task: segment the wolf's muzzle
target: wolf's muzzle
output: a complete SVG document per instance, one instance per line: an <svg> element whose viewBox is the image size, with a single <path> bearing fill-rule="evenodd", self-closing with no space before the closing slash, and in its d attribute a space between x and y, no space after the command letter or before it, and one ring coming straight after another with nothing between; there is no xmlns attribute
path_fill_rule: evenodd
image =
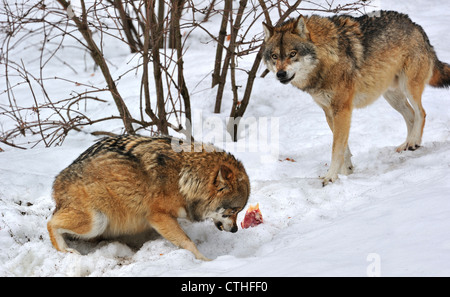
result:
<svg viewBox="0 0 450 297"><path fill-rule="evenodd" d="M222 222L218 221L220 222L216 222L215 224L217 228L221 231L223 231L223 226Z"/></svg>
<svg viewBox="0 0 450 297"><path fill-rule="evenodd" d="M285 80L287 77L287 72L283 70L281 70L277 72L276 75L279 80Z"/></svg>
<svg viewBox="0 0 450 297"><path fill-rule="evenodd" d="M294 77L295 75L296 74L292 75L292 77L288 78L287 73L286 71L282 70L281 70L277 72L276 75L278 79L281 83L285 84L289 83Z"/></svg>
<svg viewBox="0 0 450 297"><path fill-rule="evenodd" d="M224 229L223 223L219 221L215 223L215 226L221 231L225 230ZM238 229L237 225L233 225L233 226L229 231L233 233L235 233L239 230ZM228 231L227 229L226 231Z"/></svg>

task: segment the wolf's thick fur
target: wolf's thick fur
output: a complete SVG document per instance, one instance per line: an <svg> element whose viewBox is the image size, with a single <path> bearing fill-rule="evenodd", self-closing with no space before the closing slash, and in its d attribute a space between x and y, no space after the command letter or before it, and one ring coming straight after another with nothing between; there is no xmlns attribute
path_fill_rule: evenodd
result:
<svg viewBox="0 0 450 297"><path fill-rule="evenodd" d="M263 23L265 39L264 61L270 71L275 72L279 81L285 84L290 82L298 88L311 94L316 103L323 108L328 123L333 133L332 161L329 170L323 180L323 186L336 180L339 174L350 174L353 169L348 142L352 110L367 106L382 95L392 107L401 113L405 120L408 133L406 141L398 147L396 151L414 150L420 146L425 122L425 112L421 103L421 97L426 84L436 87L450 87L450 66L438 60L435 52L422 28L411 21L407 15L391 11L382 11L369 15L365 15L357 18L343 15L328 18L318 16L302 17L292 19L276 27L271 27Z"/></svg>
<svg viewBox="0 0 450 297"><path fill-rule="evenodd" d="M133 234L152 228L175 245L190 251L199 259L207 260L179 226L176 218L185 218L195 222L212 217L219 230L237 232L236 216L246 205L250 191L249 179L242 164L230 154L220 151L210 145L196 143L191 145L180 144L178 140L170 138L153 138L137 136L119 136L101 140L90 147L56 177L53 187L53 197L56 203L56 208L48 226L51 242L58 251L76 251L69 249L62 235L68 234L85 239Z"/></svg>

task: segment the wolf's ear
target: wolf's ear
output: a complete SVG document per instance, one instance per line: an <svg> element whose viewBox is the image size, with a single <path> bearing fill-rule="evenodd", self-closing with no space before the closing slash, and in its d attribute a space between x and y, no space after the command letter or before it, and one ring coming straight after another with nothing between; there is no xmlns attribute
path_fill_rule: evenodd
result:
<svg viewBox="0 0 450 297"><path fill-rule="evenodd" d="M310 35L306 25L305 19L302 14L297 19L294 28L294 32L298 34L301 38L308 39L310 39Z"/></svg>
<svg viewBox="0 0 450 297"><path fill-rule="evenodd" d="M263 25L264 33L264 41L266 42L273 34L273 27L270 26L263 22L262 25Z"/></svg>
<svg viewBox="0 0 450 297"><path fill-rule="evenodd" d="M231 169L227 166L225 165L221 165L218 171L216 179L216 184L218 191L221 191L227 188L228 188L228 184L233 180L235 176Z"/></svg>

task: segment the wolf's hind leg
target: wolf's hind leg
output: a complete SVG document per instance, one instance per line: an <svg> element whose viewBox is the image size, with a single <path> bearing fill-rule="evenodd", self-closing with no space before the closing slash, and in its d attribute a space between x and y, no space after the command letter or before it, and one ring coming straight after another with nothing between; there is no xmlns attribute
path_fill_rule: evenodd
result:
<svg viewBox="0 0 450 297"><path fill-rule="evenodd" d="M68 234L85 239L93 238L102 234L105 230L108 224L108 221L105 215L99 212L92 213L92 214L83 212L72 208L64 208L56 211L51 219L48 223L47 226L50 238L53 245L58 251L67 252L79 253L79 252L68 247L64 239L63 235Z"/></svg>
<svg viewBox="0 0 450 297"><path fill-rule="evenodd" d="M408 145L407 150L414 150L420 147L422 139L423 131L425 123L426 114L421 102L422 96L425 86L425 84L419 82L419 79L413 79L408 82L408 99L414 110L414 124L411 132L407 140Z"/></svg>
<svg viewBox="0 0 450 297"><path fill-rule="evenodd" d="M397 147L397 152L399 152L410 149L416 148L414 144L410 142L412 138L412 133L415 120L415 113L413 109L409 103L406 96L403 91L397 88L398 89L390 89L383 94L384 97L389 104L402 115L405 121L407 128L407 138L404 143Z"/></svg>

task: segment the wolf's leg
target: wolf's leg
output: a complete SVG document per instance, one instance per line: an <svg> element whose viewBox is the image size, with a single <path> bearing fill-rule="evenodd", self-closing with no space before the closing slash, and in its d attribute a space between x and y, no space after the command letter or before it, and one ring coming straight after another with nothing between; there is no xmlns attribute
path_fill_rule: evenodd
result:
<svg viewBox="0 0 450 297"><path fill-rule="evenodd" d="M351 159L352 154L351 153L348 144L347 145L345 151L343 164L339 170L338 174L348 175L352 173L354 168ZM324 107L322 106L323 109L325 113L327 122L332 132L333 132L333 116L331 108Z"/></svg>
<svg viewBox="0 0 450 297"><path fill-rule="evenodd" d="M397 88L398 89L390 90L386 91L383 95L387 102L396 110L402 115L404 119L407 126L407 140L401 145L397 148L397 152L403 151L408 149L410 144L408 142L411 138L411 134L413 130L415 114L413 109L409 103L406 96L403 91Z"/></svg>
<svg viewBox="0 0 450 297"><path fill-rule="evenodd" d="M102 234L107 227L108 221L104 214L97 212L92 215L72 208L65 208L57 211L52 217L47 226L50 238L53 245L57 250L64 252L70 252L77 253L79 252L68 247L63 237L64 234L69 234L86 239L92 238Z"/></svg>
<svg viewBox="0 0 450 297"><path fill-rule="evenodd" d="M178 247L191 251L195 256L198 259L206 261L209 261L197 248L193 241L187 236L178 223L176 218L171 216L167 214L152 214L148 219L149 222L154 229L162 236Z"/></svg>
<svg viewBox="0 0 450 297"><path fill-rule="evenodd" d="M330 167L326 175L323 180L323 186L327 185L330 182L334 182L338 177L338 173L340 173L344 165L349 165L344 163L346 154L349 161L351 155L348 146L348 139L350 130L351 116L352 112L350 104L343 104L337 107L332 118L333 133L333 137L332 158Z"/></svg>
<svg viewBox="0 0 450 297"><path fill-rule="evenodd" d="M425 84L424 82L419 82L419 79L411 79L408 83L408 97L409 101L413 108L414 112L414 123L411 132L408 136L404 150L414 150L420 147L422 138L425 121L426 114L424 110L421 102L422 94L424 90Z"/></svg>
<svg viewBox="0 0 450 297"><path fill-rule="evenodd" d="M342 167L341 168L339 173L344 175L348 175L352 173L354 168L352 163L351 161L351 157L352 155L349 148L348 143L347 145L344 157L344 163Z"/></svg>

